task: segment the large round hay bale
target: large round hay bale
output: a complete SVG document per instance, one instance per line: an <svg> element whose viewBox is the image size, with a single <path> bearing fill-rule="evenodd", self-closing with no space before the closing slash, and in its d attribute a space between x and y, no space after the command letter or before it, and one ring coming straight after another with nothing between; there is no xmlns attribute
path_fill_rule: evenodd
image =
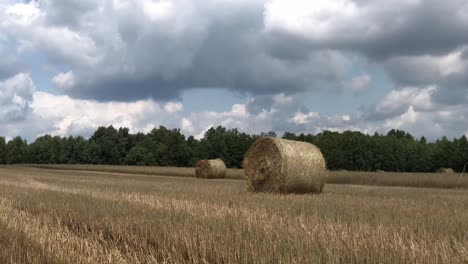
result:
<svg viewBox="0 0 468 264"><path fill-rule="evenodd" d="M456 172L451 168L441 168L436 171L439 173L449 174L453 174Z"/></svg>
<svg viewBox="0 0 468 264"><path fill-rule="evenodd" d="M224 163L221 159L216 159L212 160L200 160L196 163L195 170L195 174L197 178L208 179L225 178L226 176L226 167Z"/></svg>
<svg viewBox="0 0 468 264"><path fill-rule="evenodd" d="M257 140L248 151L244 157L243 165L244 169L244 176L247 182L248 190L255 192L295 193L320 193L324 186L327 176L326 162L319 148L309 143L266 137Z"/></svg>

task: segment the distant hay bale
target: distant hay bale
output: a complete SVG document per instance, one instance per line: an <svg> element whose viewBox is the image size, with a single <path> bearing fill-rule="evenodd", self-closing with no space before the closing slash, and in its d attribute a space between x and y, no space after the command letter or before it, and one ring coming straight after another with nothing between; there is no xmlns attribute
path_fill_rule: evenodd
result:
<svg viewBox="0 0 468 264"><path fill-rule="evenodd" d="M266 137L257 140L248 151L244 157L243 165L244 169L244 176L247 182L249 191L258 192L293 193L320 193L325 185L327 175L326 162L319 148L309 143Z"/></svg>
<svg viewBox="0 0 468 264"><path fill-rule="evenodd" d="M456 172L451 168L441 168L437 170L437 173L452 174Z"/></svg>
<svg viewBox="0 0 468 264"><path fill-rule="evenodd" d="M199 160L196 164L195 168L195 172L196 178L208 179L225 178L226 176L226 167L224 163L221 159L216 159L212 160Z"/></svg>
<svg viewBox="0 0 468 264"><path fill-rule="evenodd" d="M382 170L376 170L377 173L384 173L386 171Z"/></svg>

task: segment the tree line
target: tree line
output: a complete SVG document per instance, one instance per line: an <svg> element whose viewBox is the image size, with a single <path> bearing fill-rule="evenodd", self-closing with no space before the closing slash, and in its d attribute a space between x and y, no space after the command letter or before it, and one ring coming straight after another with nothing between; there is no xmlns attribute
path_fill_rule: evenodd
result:
<svg viewBox="0 0 468 264"><path fill-rule="evenodd" d="M178 129L171 129L161 126L148 133L130 133L128 128L117 128L110 127L99 127L89 139L79 136L64 137L45 135L38 138L30 144L21 137L16 137L6 143L5 137L0 137L0 164L90 164L168 166L193 166L198 159L222 158L228 167L241 168L243 156L256 139L266 136L278 136L273 132L254 134L247 134L234 129L227 129L221 126L209 129L199 141L192 136L187 137ZM373 171L378 170L402 172L432 172L440 168L452 168L457 171L461 171L468 160L468 142L466 136L450 140L444 137L434 142L429 142L423 137L417 139L407 132L399 130L392 130L385 134L369 135L354 131L339 132L325 131L318 134L303 134L285 133L282 138L313 143L320 148L327 162L328 169L334 170Z"/></svg>

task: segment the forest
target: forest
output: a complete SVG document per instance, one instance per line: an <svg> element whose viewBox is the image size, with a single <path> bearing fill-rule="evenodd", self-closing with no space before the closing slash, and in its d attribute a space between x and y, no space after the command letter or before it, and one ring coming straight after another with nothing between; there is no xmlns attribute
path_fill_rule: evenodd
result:
<svg viewBox="0 0 468 264"><path fill-rule="evenodd" d="M192 136L187 137L178 129L171 129L161 126L148 133L130 133L128 128L117 128L110 127L99 127L89 139L79 136L64 137L45 135L30 143L20 137L15 137L7 142L4 137L0 137L0 164L103 164L116 165L191 166L200 159L222 158L230 168L241 168L244 154L257 138L265 136L278 136L273 132L254 134L247 134L234 129L227 129L221 126L209 129L199 141ZM449 139L445 137L429 143L424 137L416 138L404 131L392 130L385 134L369 135L354 131L337 132L325 131L318 134L302 134L286 133L281 137L288 139L309 142L319 147L324 155L330 170L372 171L379 170L397 172L433 172L440 168L452 168L456 171L462 171L468 159L468 140L464 135L459 138Z"/></svg>

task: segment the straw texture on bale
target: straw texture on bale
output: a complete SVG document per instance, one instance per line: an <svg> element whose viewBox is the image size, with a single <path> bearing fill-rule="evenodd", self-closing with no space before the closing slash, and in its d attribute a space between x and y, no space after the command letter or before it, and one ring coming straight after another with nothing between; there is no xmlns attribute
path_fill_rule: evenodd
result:
<svg viewBox="0 0 468 264"><path fill-rule="evenodd" d="M244 176L247 182L248 190L255 192L295 193L320 193L324 187L327 177L326 162L319 148L309 143L266 137L257 140L248 151L244 157L243 165L244 169Z"/></svg>
<svg viewBox="0 0 468 264"><path fill-rule="evenodd" d="M436 171L439 173L452 174L456 172L451 168L441 168Z"/></svg>
<svg viewBox="0 0 468 264"><path fill-rule="evenodd" d="M195 170L195 174L197 178L208 179L226 178L226 167L224 163L221 159L216 159L214 160L200 160L196 163Z"/></svg>

